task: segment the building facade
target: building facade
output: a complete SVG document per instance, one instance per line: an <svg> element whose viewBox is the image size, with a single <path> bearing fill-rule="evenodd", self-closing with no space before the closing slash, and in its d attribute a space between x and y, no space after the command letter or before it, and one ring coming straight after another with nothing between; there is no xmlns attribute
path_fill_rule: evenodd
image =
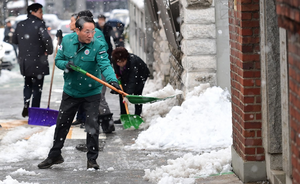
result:
<svg viewBox="0 0 300 184"><path fill-rule="evenodd" d="M299 33L300 14L298 1L278 0L250 0L246 1L240 0L229 0L229 13L230 35L231 53L230 57L231 65L231 82L232 94L233 134L232 159L234 172L245 182L253 181L268 180L272 183L293 184L300 184L299 165L300 167L299 158L299 103L299 84L300 80L299 65Z"/></svg>
<svg viewBox="0 0 300 184"><path fill-rule="evenodd" d="M215 2L208 0L195 1L187 0L150 0L144 1L144 6L141 7L135 0L129 0L129 9L131 13L130 44L133 52L146 60L147 64L151 65L154 72L162 77L165 84L169 83L178 89L183 90L185 94L201 83L210 83L212 86L217 85L230 90L229 59L228 13L227 0L222 0Z"/></svg>

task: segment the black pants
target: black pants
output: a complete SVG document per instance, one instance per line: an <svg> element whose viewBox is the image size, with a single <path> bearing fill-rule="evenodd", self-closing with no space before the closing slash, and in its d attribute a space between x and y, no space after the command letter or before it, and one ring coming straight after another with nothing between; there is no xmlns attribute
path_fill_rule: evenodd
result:
<svg viewBox="0 0 300 184"><path fill-rule="evenodd" d="M125 106L123 102L123 98L122 95L119 95L120 110L120 114L127 114L126 111ZM142 112L142 104L135 104L135 113L133 114L140 116ZM136 91L135 90L134 95L142 95L143 87L144 89L144 84L140 84L139 86L138 84ZM126 89L123 90L126 92ZM125 86L124 84L123 86Z"/></svg>
<svg viewBox="0 0 300 184"><path fill-rule="evenodd" d="M87 149L88 147L87 158L89 159L96 160L98 156L99 146L99 141L98 143L99 135L99 126L98 121L99 109L98 111L100 100L100 95L101 94L83 98L74 98L70 96L65 93L63 93L62 99L57 120L54 136L53 146L49 152L48 157L55 157L60 155L67 135L68 133L75 115L80 105L83 107L86 113L86 117L85 126L87 134L86 139Z"/></svg>
<svg viewBox="0 0 300 184"><path fill-rule="evenodd" d="M106 86L104 84L102 87L101 93L101 97L99 109L100 114L110 114L111 112L105 97L106 90ZM86 116L86 114L83 108L80 106L78 110L76 118L78 120L82 120L80 121L85 122ZM102 80L106 82L105 78L102 74L101 76Z"/></svg>
<svg viewBox="0 0 300 184"><path fill-rule="evenodd" d="M80 122L85 122L86 118L86 116L83 106L82 105L80 106L79 107L77 114L76 119L82 121Z"/></svg>
<svg viewBox="0 0 300 184"><path fill-rule="evenodd" d="M24 104L28 106L29 106L31 95L32 97L32 107L40 107L40 103L42 92L43 85L44 79L43 75L41 78L25 76L25 81L23 93L24 97Z"/></svg>

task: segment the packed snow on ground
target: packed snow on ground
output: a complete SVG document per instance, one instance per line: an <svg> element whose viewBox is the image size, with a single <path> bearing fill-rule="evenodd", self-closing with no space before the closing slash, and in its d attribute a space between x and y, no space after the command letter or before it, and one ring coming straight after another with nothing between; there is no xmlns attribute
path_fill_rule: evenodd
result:
<svg viewBox="0 0 300 184"><path fill-rule="evenodd" d="M11 175L21 175L19 176L25 175L32 176L39 175L39 173L35 173L34 171L28 171L22 168L19 169L11 173Z"/></svg>
<svg viewBox="0 0 300 184"><path fill-rule="evenodd" d="M33 159L45 159L46 154L47 155L50 148L53 143L53 137L55 126L49 127L51 128L45 127L37 127L33 128L27 127L28 128L22 127L14 128L5 135L1 141L0 148L0 154L1 162L8 162L6 163L15 162L19 162L24 160ZM26 138L31 135L27 141ZM35 133L32 135L33 132L37 132Z"/></svg>
<svg viewBox="0 0 300 184"><path fill-rule="evenodd" d="M145 169L145 174L144 179L150 181L154 183L165 184L177 183L188 184L192 184L195 182L195 178L201 177L205 177L214 174L225 173L231 171L231 160L230 147L216 151L212 151L208 153L205 153L201 155L193 155L192 153L188 153L181 157L174 160L168 160L166 165L159 167L152 171L149 169Z"/></svg>
<svg viewBox="0 0 300 184"><path fill-rule="evenodd" d="M38 159L44 159L48 152L52 144L53 137L55 126L49 127L51 128L45 127L19 127L15 128L7 133L2 139L0 143L0 154L1 162L7 162L5 163L16 162L20 162L24 160L33 159L31 160ZM14 176L19 175L27 175L36 176L40 174L33 171L28 171L22 168L20 168L9 175L2 181L0 181L0 184L36 184L34 183L30 183L13 179ZM0 171L3 170L10 169L6 167L0 167ZM29 135L31 137L27 140L26 140Z"/></svg>
<svg viewBox="0 0 300 184"><path fill-rule="evenodd" d="M6 179L2 181L0 181L0 184L39 184L37 183L30 183L22 181L20 182L15 179L14 180L11 176L7 175L9 176L6 176Z"/></svg>

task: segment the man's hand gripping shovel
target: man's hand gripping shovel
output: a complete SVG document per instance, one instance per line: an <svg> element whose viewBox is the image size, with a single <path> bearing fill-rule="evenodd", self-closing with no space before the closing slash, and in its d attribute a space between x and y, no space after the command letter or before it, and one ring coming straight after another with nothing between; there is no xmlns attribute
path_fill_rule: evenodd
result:
<svg viewBox="0 0 300 184"><path fill-rule="evenodd" d="M122 95L122 96L127 98L129 102L133 101L135 103L133 104L138 104L145 103L145 98L149 98L147 97L137 96L133 95L129 95L123 91L118 89L111 85L96 77L80 68L80 67L74 65L70 65L71 69L78 72L82 73L87 76L93 79L111 89L117 92ZM136 115L130 115L128 109L127 103L125 101L125 106L127 114L124 114L120 116L120 119L123 125L124 129L130 128L132 126L136 129L138 129L140 124L144 122L140 116ZM119 82L119 84L122 90L122 87ZM153 101L152 97L150 97L152 101Z"/></svg>

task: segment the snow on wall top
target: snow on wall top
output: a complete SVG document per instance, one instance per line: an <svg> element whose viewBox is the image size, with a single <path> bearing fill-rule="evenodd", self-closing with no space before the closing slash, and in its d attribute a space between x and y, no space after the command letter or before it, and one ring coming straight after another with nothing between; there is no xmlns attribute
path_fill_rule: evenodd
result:
<svg viewBox="0 0 300 184"><path fill-rule="evenodd" d="M131 0L131 2L133 2L138 8L143 9L144 7L144 0Z"/></svg>

